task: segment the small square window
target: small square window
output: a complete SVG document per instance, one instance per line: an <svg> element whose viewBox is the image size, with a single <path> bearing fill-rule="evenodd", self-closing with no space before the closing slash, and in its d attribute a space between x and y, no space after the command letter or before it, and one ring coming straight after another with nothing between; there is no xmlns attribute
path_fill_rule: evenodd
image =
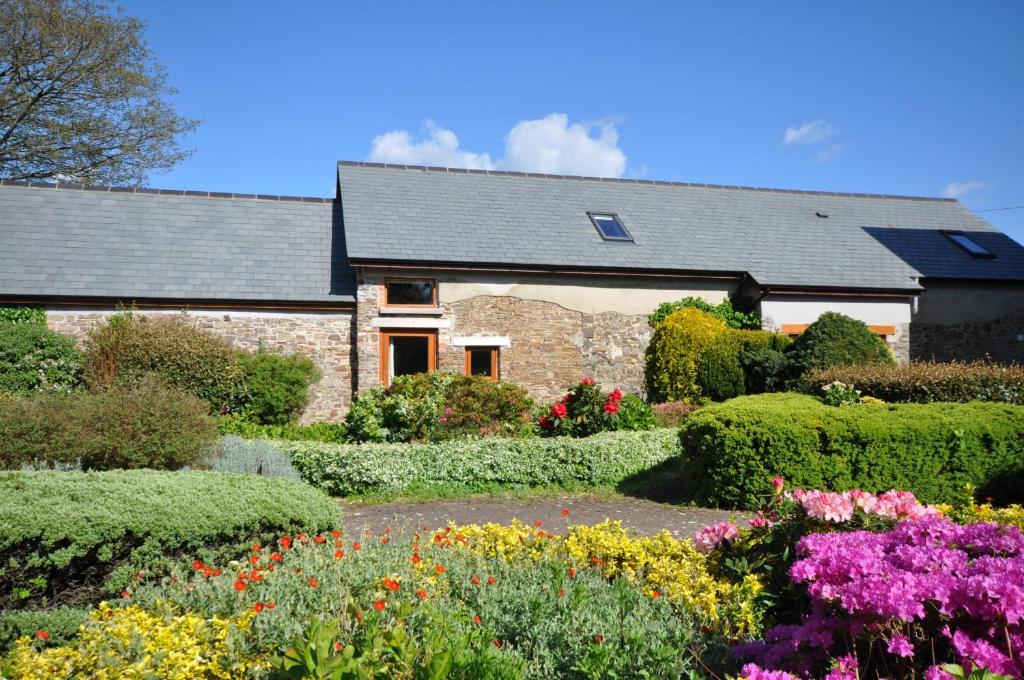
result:
<svg viewBox="0 0 1024 680"><path fill-rule="evenodd" d="M467 375L476 375L484 377L491 380L497 381L499 377L499 351L497 347L468 347L466 350L465 371Z"/></svg>
<svg viewBox="0 0 1024 680"><path fill-rule="evenodd" d="M632 237L627 230L618 216L612 213L588 213L591 221L604 240L633 241Z"/></svg>
<svg viewBox="0 0 1024 680"><path fill-rule="evenodd" d="M428 279L387 279L385 286L385 306L430 307L437 307L436 281Z"/></svg>
<svg viewBox="0 0 1024 680"><path fill-rule="evenodd" d="M964 232L954 231L944 231L943 234L953 242L973 256L978 257L996 257L993 253L979 244L970 236Z"/></svg>

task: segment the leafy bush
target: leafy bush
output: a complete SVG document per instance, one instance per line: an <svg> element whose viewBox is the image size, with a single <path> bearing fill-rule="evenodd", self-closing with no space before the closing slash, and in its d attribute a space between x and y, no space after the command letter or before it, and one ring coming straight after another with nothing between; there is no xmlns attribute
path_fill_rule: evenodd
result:
<svg viewBox="0 0 1024 680"><path fill-rule="evenodd" d="M260 350L252 354L242 356L240 363L245 375L246 395L244 410L245 417L262 424L285 425L293 421L308 404L310 398L309 387L320 379L321 375L311 358L298 354L282 355Z"/></svg>
<svg viewBox="0 0 1024 680"><path fill-rule="evenodd" d="M0 468L16 469L24 465L52 464L77 465L86 470L100 470L143 467L174 470L196 462L209 453L217 438L216 424L200 400L152 379L145 379L132 386L115 385L98 393L57 394L41 395L13 400L0 411Z"/></svg>
<svg viewBox="0 0 1024 680"><path fill-rule="evenodd" d="M0 606L24 607L52 603L79 604L118 593L137 581L136 574L158 578L174 564L188 565L193 559L233 559L245 551L240 546L250 541L270 541L283 532L322 530L338 522L338 508L321 493L297 481L205 472L175 473L137 470L83 473L69 472L1 472L0 482L0 554L4 554L4 568L0 573Z"/></svg>
<svg viewBox="0 0 1024 680"><path fill-rule="evenodd" d="M270 443L263 440L246 440L236 436L229 435L222 438L217 454L210 463L209 467L214 471L270 477L279 477L297 480L301 477L292 465L287 455Z"/></svg>
<svg viewBox="0 0 1024 680"><path fill-rule="evenodd" d="M692 461L694 484L703 502L732 507L753 507L759 496L771 490L772 476L779 475L798 486L841 491L854 488L875 491L895 488L909 490L928 502L948 501L958 495L963 484L970 482L983 487L983 492L1007 503L1020 496L1019 480L1024 471L1024 407L996 404L856 404L842 408L829 407L812 397L793 393L743 397L703 408L688 418L680 429L681 449Z"/></svg>
<svg viewBox="0 0 1024 680"><path fill-rule="evenodd" d="M894 364L895 360L884 340L869 329L863 322L835 312L826 312L800 334L786 352L794 371L800 374L812 369L823 369L839 366L847 366L867 364Z"/></svg>
<svg viewBox="0 0 1024 680"><path fill-rule="evenodd" d="M73 338L48 330L44 323L40 324L33 321L0 321L0 392L23 394L39 391L69 391L78 387L81 379L82 355L76 348Z"/></svg>
<svg viewBox="0 0 1024 680"><path fill-rule="evenodd" d="M669 402L661 404L657 404L652 407L652 411L656 422L659 427L666 428L673 428L677 427L693 412L697 410L698 406L691 404L680 402Z"/></svg>
<svg viewBox="0 0 1024 680"><path fill-rule="evenodd" d="M111 316L105 323L91 329L86 342L85 380L90 389L102 389L118 382L134 383L151 374L207 402L213 412L235 412L242 408L246 398L245 371L240 362L241 352L228 341L194 327L177 318L159 315L148 317L127 312Z"/></svg>
<svg viewBox="0 0 1024 680"><path fill-rule="evenodd" d="M744 374L745 390L747 394L758 394L769 392L781 391L785 389L789 380L790 364L784 352L772 349L752 349L741 352L738 358Z"/></svg>
<svg viewBox="0 0 1024 680"><path fill-rule="evenodd" d="M697 381L703 395L715 401L723 401L744 394L746 378L740 360L741 345L737 339L728 334L704 351L697 364Z"/></svg>
<svg viewBox="0 0 1024 680"><path fill-rule="evenodd" d="M263 425L255 423L243 417L225 416L218 419L218 425L221 433L235 435L247 439L264 439L307 440L337 443L348 443L348 431L344 423L323 421L300 425L291 423L283 425Z"/></svg>
<svg viewBox="0 0 1024 680"><path fill-rule="evenodd" d="M701 391L697 381L697 370L700 357L718 339L727 333L728 329L724 323L706 313L693 308L685 308L671 314L658 323L646 352L645 377L648 400L655 402L680 401L691 403L700 398Z"/></svg>
<svg viewBox="0 0 1024 680"><path fill-rule="evenodd" d="M986 362L960 363L917 362L903 365L876 364L828 368L823 370L814 370L804 376L800 388L816 394L827 384L838 381L853 385L865 395L891 402L911 402L918 403L983 401L1024 404L1024 366L1009 366Z"/></svg>
<svg viewBox="0 0 1024 680"><path fill-rule="evenodd" d="M653 430L644 432L611 432L580 439L569 437L538 439L489 438L426 444L377 444L343 445L306 442L279 442L304 480L332 495L343 496L381 492L394 493L417 487L456 485L469 489L500 485L511 487L560 487L571 488L614 484L679 455L678 440L674 430Z"/></svg>
<svg viewBox="0 0 1024 680"><path fill-rule="evenodd" d="M357 395L346 417L345 424L351 441L372 442L443 441L467 435L516 434L525 426L532 403L524 389L509 383L498 383L479 376L469 376L451 373L427 373L396 377L389 386L375 388Z"/></svg>
<svg viewBox="0 0 1024 680"><path fill-rule="evenodd" d="M46 326L47 322L47 314L45 308L40 307L20 306L14 306L6 307L0 306L0 324L8 323L17 324L24 324L40 326Z"/></svg>
<svg viewBox="0 0 1024 680"><path fill-rule="evenodd" d="M596 386L593 378L584 377L556 403L546 409L546 413L538 419L538 428L541 434L548 436L562 436L585 437L601 432L621 430L636 430L651 429L654 425L653 415L647 405L635 395L624 395L617 388L607 395Z"/></svg>
<svg viewBox="0 0 1024 680"><path fill-rule="evenodd" d="M72 640L88 614L89 609L74 607L55 607L50 609L40 610L13 610L0 612L0 654L5 653L20 637L33 637L40 631L44 631L50 644L59 645L66 644Z"/></svg>
<svg viewBox="0 0 1024 680"><path fill-rule="evenodd" d="M649 315L648 322L652 328L656 328L659 323L672 314L682 309L689 308L696 309L712 316L734 329L760 329L762 324L759 315L755 312L743 312L735 309L730 299L726 299L716 305L710 303L700 297L688 297L678 301L661 303L656 310Z"/></svg>
<svg viewBox="0 0 1024 680"><path fill-rule="evenodd" d="M861 393L851 385L837 381L823 387L821 396L823 403L832 406L839 406L850 405L860 402Z"/></svg>

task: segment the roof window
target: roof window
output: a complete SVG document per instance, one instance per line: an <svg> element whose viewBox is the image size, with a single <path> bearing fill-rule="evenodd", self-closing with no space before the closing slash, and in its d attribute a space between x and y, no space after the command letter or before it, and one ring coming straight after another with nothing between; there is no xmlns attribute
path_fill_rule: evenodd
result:
<svg viewBox="0 0 1024 680"><path fill-rule="evenodd" d="M616 214L612 213L594 213L588 212L588 216L604 240L624 241L632 241L633 239Z"/></svg>
<svg viewBox="0 0 1024 680"><path fill-rule="evenodd" d="M974 257L981 257L992 258L996 256L990 251L976 242L972 237L965 233L960 231L944 231L943 234L960 247Z"/></svg>

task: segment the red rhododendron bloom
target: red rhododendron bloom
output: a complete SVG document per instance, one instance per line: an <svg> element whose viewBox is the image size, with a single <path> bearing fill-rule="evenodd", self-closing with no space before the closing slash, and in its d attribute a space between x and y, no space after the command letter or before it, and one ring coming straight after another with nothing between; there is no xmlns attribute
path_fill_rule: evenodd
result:
<svg viewBox="0 0 1024 680"><path fill-rule="evenodd" d="M603 405L603 409L606 413L611 414L616 414L619 410L619 405L614 402L610 401Z"/></svg>
<svg viewBox="0 0 1024 680"><path fill-rule="evenodd" d="M572 395L568 393L561 398L560 402L563 404L567 404L571 401L572 397Z"/></svg>
<svg viewBox="0 0 1024 680"><path fill-rule="evenodd" d="M581 377L580 383L584 385L591 386L595 384L594 378L587 376L582 378Z"/></svg>
<svg viewBox="0 0 1024 680"><path fill-rule="evenodd" d="M608 396L610 401L619 402L623 399L623 393L617 388L611 392Z"/></svg>
<svg viewBox="0 0 1024 680"><path fill-rule="evenodd" d="M551 407L550 412L551 415L558 418L562 418L566 416L568 412L566 406L562 403L556 403Z"/></svg>
<svg viewBox="0 0 1024 680"><path fill-rule="evenodd" d="M317 579L313 577L308 578L308 583L313 589L319 588L319 585Z"/></svg>
<svg viewBox="0 0 1024 680"><path fill-rule="evenodd" d="M373 607L378 611L383 611L386 607L386 601L382 599L374 602Z"/></svg>
<svg viewBox="0 0 1024 680"><path fill-rule="evenodd" d="M50 635L47 631L43 630L38 630L35 634L35 638L39 640L46 641L51 639Z"/></svg>

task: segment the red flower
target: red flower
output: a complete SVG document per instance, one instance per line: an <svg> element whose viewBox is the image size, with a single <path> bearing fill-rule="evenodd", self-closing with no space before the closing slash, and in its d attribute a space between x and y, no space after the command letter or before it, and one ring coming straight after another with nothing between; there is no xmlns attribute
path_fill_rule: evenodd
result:
<svg viewBox="0 0 1024 680"><path fill-rule="evenodd" d="M315 589L319 588L319 585L317 579L311 576L308 580L308 584L313 588Z"/></svg>
<svg viewBox="0 0 1024 680"><path fill-rule="evenodd" d="M333 646L334 650L334 651L338 652L342 651L343 647L343 646L340 642L336 641Z"/></svg>
<svg viewBox="0 0 1024 680"><path fill-rule="evenodd" d="M608 401L603 407L604 411L609 414L615 414L619 411L619 407L618 403L612 401Z"/></svg>
<svg viewBox="0 0 1024 680"><path fill-rule="evenodd" d="M414 565L420 563L421 559L419 555L414 553L411 558L411 560Z"/></svg>
<svg viewBox="0 0 1024 680"><path fill-rule="evenodd" d="M266 603L266 608L272 610L276 608L276 605L274 601L270 601Z"/></svg>
<svg viewBox="0 0 1024 680"><path fill-rule="evenodd" d="M651 593L652 600L653 599L657 599L661 597L661 593L656 590Z"/></svg>
<svg viewBox="0 0 1024 680"><path fill-rule="evenodd" d="M199 570L203 570L205 566L200 560L195 560L193 563L193 569L197 571Z"/></svg>
<svg viewBox="0 0 1024 680"><path fill-rule="evenodd" d="M386 544L389 542L389 538L385 536L380 539L380 543L382 544Z"/></svg>
<svg viewBox="0 0 1024 680"><path fill-rule="evenodd" d="M535 527L539 527L542 526L542 522L540 520L536 520L533 524Z"/></svg>
<svg viewBox="0 0 1024 680"><path fill-rule="evenodd" d="M417 596L422 600L422 599L426 599L427 595L427 593L423 588L419 588L416 592Z"/></svg>
<svg viewBox="0 0 1024 680"><path fill-rule="evenodd" d="M234 589L238 591L244 591L246 590L246 586L244 582L240 580L236 580L234 584Z"/></svg>
<svg viewBox="0 0 1024 680"><path fill-rule="evenodd" d="M474 574L471 578L471 583L476 586L478 586L482 583L479 577L475 575Z"/></svg>
<svg viewBox="0 0 1024 680"><path fill-rule="evenodd" d="M475 615L473 619L473 623L476 625L480 625L481 623L481 619L479 615Z"/></svg>
<svg viewBox="0 0 1024 680"><path fill-rule="evenodd" d="M538 421L538 425L545 430L550 430L554 428L554 423L550 417L546 416L541 416Z"/></svg>
<svg viewBox="0 0 1024 680"><path fill-rule="evenodd" d="M564 404L568 404L571 400L572 399L572 395L568 393L564 395L560 401L560 403Z"/></svg>
<svg viewBox="0 0 1024 680"><path fill-rule="evenodd" d="M437 564L435 567L436 572L439 574L444 574L445 572L445 568L442 564Z"/></svg>
<svg viewBox="0 0 1024 680"><path fill-rule="evenodd" d="M562 589L560 588L557 593L557 597L559 598L563 597L565 593L564 589Z"/></svg>
<svg viewBox="0 0 1024 680"><path fill-rule="evenodd" d="M566 406L562 403L556 403L551 407L550 412L551 415L558 418L564 418L568 412Z"/></svg>
<svg viewBox="0 0 1024 680"><path fill-rule="evenodd" d="M569 515L569 511L567 508L563 508L561 511L561 515L564 517L568 517Z"/></svg>
<svg viewBox="0 0 1024 680"><path fill-rule="evenodd" d="M292 540L289 536L285 536L279 539L279 544L283 550L288 550L292 546Z"/></svg>
<svg viewBox="0 0 1024 680"><path fill-rule="evenodd" d="M396 581L392 579L386 578L383 581L384 586L391 591L396 592L400 589L400 584Z"/></svg>
<svg viewBox="0 0 1024 680"><path fill-rule="evenodd" d="M261 544L257 543L252 545L252 551L254 552L259 552L262 548Z"/></svg>
<svg viewBox="0 0 1024 680"><path fill-rule="evenodd" d="M496 648L500 649L502 647L502 643L499 640L495 639L494 641L493 639L493 644Z"/></svg>
<svg viewBox="0 0 1024 680"><path fill-rule="evenodd" d="M279 553L275 552L270 555L270 558L272 561L279 562L282 560L282 555Z"/></svg>
<svg viewBox="0 0 1024 680"><path fill-rule="evenodd" d="M38 630L35 634L35 638L39 640L46 641L50 640L51 638L50 634L44 630Z"/></svg>
<svg viewBox="0 0 1024 680"><path fill-rule="evenodd" d="M591 386L595 384L594 378L587 376L582 378L581 378L580 382L582 385L586 385Z"/></svg>
<svg viewBox="0 0 1024 680"><path fill-rule="evenodd" d="M262 602L257 602L252 608L252 609L255 613L259 613L262 612L265 606Z"/></svg>
<svg viewBox="0 0 1024 680"><path fill-rule="evenodd" d="M608 396L610 401L621 402L623 397L623 393L617 388L611 392Z"/></svg>
<svg viewBox="0 0 1024 680"><path fill-rule="evenodd" d="M602 644L605 638L601 635L599 634L593 637L594 642L597 644Z"/></svg>
<svg viewBox="0 0 1024 680"><path fill-rule="evenodd" d="M341 535L341 531L337 529L335 529L331 531L332 538L333 537L338 539Z"/></svg>
<svg viewBox="0 0 1024 680"><path fill-rule="evenodd" d="M361 543L359 542L354 542L352 546L355 551L360 551L361 549Z"/></svg>
<svg viewBox="0 0 1024 680"><path fill-rule="evenodd" d="M488 577L487 581L488 585L495 585L496 581L495 577L493 575Z"/></svg>
<svg viewBox="0 0 1024 680"><path fill-rule="evenodd" d="M386 607L386 601L382 599L374 602L373 606L375 610L379 611L383 611Z"/></svg>
<svg viewBox="0 0 1024 680"><path fill-rule="evenodd" d="M320 544L324 543L327 540L321 535L317 535L314 539L315 543Z"/></svg>
<svg viewBox="0 0 1024 680"><path fill-rule="evenodd" d="M575 578L576 576L576 570L573 568L571 566L568 573L570 578Z"/></svg>
<svg viewBox="0 0 1024 680"><path fill-rule="evenodd" d="M334 556L337 560L343 558L345 554L344 551L339 549L335 551Z"/></svg>
<svg viewBox="0 0 1024 680"><path fill-rule="evenodd" d="M120 597L123 599L130 599L132 596L130 592L126 590L122 591L121 590Z"/></svg>

